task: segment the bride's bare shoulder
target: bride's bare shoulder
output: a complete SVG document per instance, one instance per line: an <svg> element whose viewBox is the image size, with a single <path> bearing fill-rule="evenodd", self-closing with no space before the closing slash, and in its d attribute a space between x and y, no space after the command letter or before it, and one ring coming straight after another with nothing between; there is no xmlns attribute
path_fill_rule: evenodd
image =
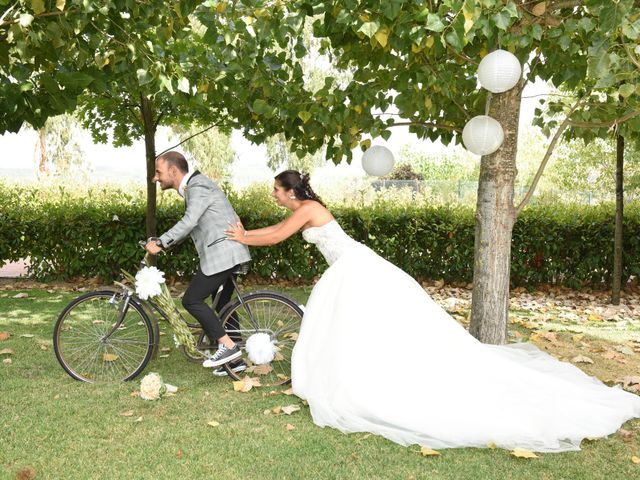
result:
<svg viewBox="0 0 640 480"><path fill-rule="evenodd" d="M309 218L309 226L316 226L324 224L334 219L334 218L330 211L320 203L313 200L306 200L304 203L304 207L307 211Z"/></svg>

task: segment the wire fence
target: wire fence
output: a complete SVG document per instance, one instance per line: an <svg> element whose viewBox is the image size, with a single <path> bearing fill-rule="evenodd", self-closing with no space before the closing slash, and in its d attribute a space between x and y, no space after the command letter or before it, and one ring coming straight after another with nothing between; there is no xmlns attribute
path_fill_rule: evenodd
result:
<svg viewBox="0 0 640 480"><path fill-rule="evenodd" d="M416 195L423 195L439 199L445 202L453 202L465 204L476 202L478 187L478 181L458 180L389 180L381 179L371 181L370 185L377 192L388 190L407 190ZM530 203L543 202L566 202L590 205L595 205L605 202L615 202L615 192L606 193L595 191L565 191L555 188L543 188L536 189ZM516 202L524 197L529 189L529 185L515 185L514 192ZM625 192L625 202L637 201L640 197L640 191L633 189Z"/></svg>

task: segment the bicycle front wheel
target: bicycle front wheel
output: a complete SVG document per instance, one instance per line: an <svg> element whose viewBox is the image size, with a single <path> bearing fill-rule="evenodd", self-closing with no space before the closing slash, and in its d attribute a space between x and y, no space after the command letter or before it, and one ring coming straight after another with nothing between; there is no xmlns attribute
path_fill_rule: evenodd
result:
<svg viewBox="0 0 640 480"><path fill-rule="evenodd" d="M61 313L54 327L53 342L57 359L65 371L75 379L91 383L98 382L123 381L136 377L145 367L152 355L154 342L154 333L151 322L144 310L135 300L130 299L126 310L122 312L126 297L122 292L104 291L97 291L85 294L73 300Z"/></svg>
<svg viewBox="0 0 640 480"><path fill-rule="evenodd" d="M295 342L297 338L303 314L301 307L292 299L279 293L262 291L244 295L223 313L221 319L227 333L243 350L248 337L255 333L265 333L269 335L277 350L275 357L271 363L262 365L252 365L249 359L244 357L249 366L246 372L258 377L262 386L271 386L280 385L290 382L291 374L291 356ZM225 364L225 368L231 378L238 380L245 372L236 373L232 371L233 364Z"/></svg>

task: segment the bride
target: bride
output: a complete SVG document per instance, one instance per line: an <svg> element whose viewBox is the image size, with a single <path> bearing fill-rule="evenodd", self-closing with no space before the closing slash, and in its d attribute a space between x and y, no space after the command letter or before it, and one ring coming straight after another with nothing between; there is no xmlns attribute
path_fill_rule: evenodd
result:
<svg viewBox="0 0 640 480"><path fill-rule="evenodd" d="M330 266L311 292L292 357L292 386L295 394L308 402L314 422L321 427L330 426L345 432L372 432L403 445L418 444L434 448L499 446L506 449L521 448L542 452L579 450L582 439L606 436L615 432L625 421L640 416L640 397L616 387L611 388L572 365L555 359L531 344L495 345L482 344L438 306L413 278L346 234L310 187L308 177L290 169L276 176L272 195L278 204L292 211L290 216L278 224L255 230L245 230L242 224L229 225L228 238L250 246L274 245L301 230L305 241L316 244Z"/></svg>

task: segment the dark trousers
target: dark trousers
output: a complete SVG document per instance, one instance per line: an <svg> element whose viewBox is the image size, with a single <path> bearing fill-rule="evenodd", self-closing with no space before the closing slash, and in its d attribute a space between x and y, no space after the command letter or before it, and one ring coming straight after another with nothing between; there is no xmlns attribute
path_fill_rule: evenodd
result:
<svg viewBox="0 0 640 480"><path fill-rule="evenodd" d="M209 276L203 274L199 267L197 271L190 283L182 299L182 303L184 307L202 326L205 333L213 344L226 334L219 317L222 308L228 303L233 293L232 273L235 267ZM224 286L214 310L205 303L205 299L210 296L214 299L220 286Z"/></svg>

